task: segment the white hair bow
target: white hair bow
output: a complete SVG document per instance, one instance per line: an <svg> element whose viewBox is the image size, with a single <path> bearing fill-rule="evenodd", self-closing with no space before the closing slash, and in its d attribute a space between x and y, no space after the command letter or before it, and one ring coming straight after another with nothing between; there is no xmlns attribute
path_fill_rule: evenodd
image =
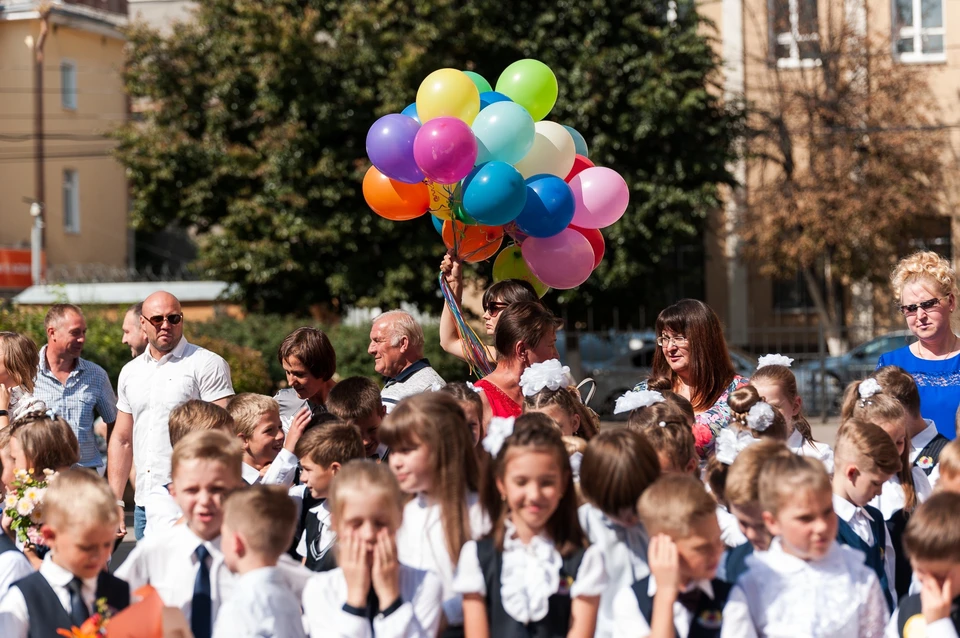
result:
<svg viewBox="0 0 960 638"><path fill-rule="evenodd" d="M764 367L774 365L778 365L790 368L794 360L795 359L779 354L768 354L763 356L759 357L757 365L758 370Z"/></svg>
<svg viewBox="0 0 960 638"><path fill-rule="evenodd" d="M735 432L730 428L723 428L717 436L715 457L717 461L725 465L731 466L738 454L751 445L759 441L747 432Z"/></svg>
<svg viewBox="0 0 960 638"><path fill-rule="evenodd" d="M531 364L522 374L519 382L524 396L529 397L533 396L545 389L555 390L574 384L569 367L561 365L560 360L552 359L544 362Z"/></svg>
<svg viewBox="0 0 960 638"><path fill-rule="evenodd" d="M635 409L646 407L665 401L664 397L661 393L656 391L641 390L639 391L629 391L617 399L615 405L614 414L619 414L625 412L629 412Z"/></svg>
<svg viewBox="0 0 960 638"><path fill-rule="evenodd" d="M755 431L760 432L766 431L773 423L775 419L775 414L772 406L765 402L761 401L750 408L747 415L746 420L748 427Z"/></svg>
<svg viewBox="0 0 960 638"><path fill-rule="evenodd" d="M859 384L858 391L861 401L861 406L864 405L867 400L873 396L882 392L882 388L876 379L872 378L868 378Z"/></svg>
<svg viewBox="0 0 960 638"><path fill-rule="evenodd" d="M486 434L482 442L483 447L493 458L497 457L506 439L513 433L515 421L514 417L493 417L490 421Z"/></svg>
<svg viewBox="0 0 960 638"><path fill-rule="evenodd" d="M481 388L476 387L472 382L468 381L464 382L468 388L474 392L478 394L483 392L483 389Z"/></svg>

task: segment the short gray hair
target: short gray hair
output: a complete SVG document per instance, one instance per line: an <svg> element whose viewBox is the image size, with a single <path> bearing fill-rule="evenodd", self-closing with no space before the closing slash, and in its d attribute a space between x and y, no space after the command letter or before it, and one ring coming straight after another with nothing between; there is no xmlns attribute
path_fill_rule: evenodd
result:
<svg viewBox="0 0 960 638"><path fill-rule="evenodd" d="M391 337L390 346L398 346L402 337L407 337L411 348L418 349L422 349L425 342L424 336L422 328L410 314L401 310L391 310L381 314L374 319L373 324L375 325L381 321L385 320L389 321L390 328L389 333Z"/></svg>

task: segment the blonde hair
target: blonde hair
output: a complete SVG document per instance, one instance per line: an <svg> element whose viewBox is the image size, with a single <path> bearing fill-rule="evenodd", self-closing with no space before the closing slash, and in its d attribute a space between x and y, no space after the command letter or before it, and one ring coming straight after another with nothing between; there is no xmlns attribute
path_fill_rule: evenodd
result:
<svg viewBox="0 0 960 638"><path fill-rule="evenodd" d="M898 473L902 468L902 460L890 435L880 427L872 423L857 419L850 419L843 423L838 431L835 448L835 467L839 470L841 463L851 463L856 465L860 471L891 475Z"/></svg>
<svg viewBox="0 0 960 638"><path fill-rule="evenodd" d="M765 381L775 385L781 390L791 403L799 397L796 377L790 368L786 366L774 364L761 367L751 375L751 383ZM812 435L812 429L801 409L793 420L793 427L800 433L804 440L812 445L816 443ZM762 401L766 399L761 397Z"/></svg>
<svg viewBox="0 0 960 638"><path fill-rule="evenodd" d="M116 527L120 520L120 511L114 495L105 481L89 470L79 469L68 469L58 474L49 484L42 501L42 515L45 522L55 528L82 523Z"/></svg>
<svg viewBox="0 0 960 638"><path fill-rule="evenodd" d="M328 498L332 515L335 519L339 519L342 514L344 502L348 493L358 494L360 498L369 499L374 498L374 493L379 492L389 505L395 508L395 512L401 519L405 498L395 476L391 470L384 464L370 462L366 460L353 460L345 464L333 479Z"/></svg>
<svg viewBox="0 0 960 638"><path fill-rule="evenodd" d="M930 251L918 251L901 260L894 269L891 275L891 285L897 298L902 300L903 289L907 284L920 280L925 280L934 283L942 296L957 295L957 279L956 274L949 261L937 253Z"/></svg>
<svg viewBox="0 0 960 638"><path fill-rule="evenodd" d="M189 433L174 446L171 461L171 474L175 479L180 464L188 461L199 460L218 462L224 465L238 481L242 481L242 467L243 449L237 437L232 437L218 430L207 430Z"/></svg>
<svg viewBox="0 0 960 638"><path fill-rule="evenodd" d="M175 407L170 413L168 419L168 427L171 446L175 445L185 436L191 432L209 430L229 430L235 433L235 426L234 419L227 410L213 403L195 399L191 399Z"/></svg>
<svg viewBox="0 0 960 638"><path fill-rule="evenodd" d="M832 486L824 465L816 458L791 454L772 459L763 465L758 478L758 498L761 509L776 516L779 510L790 497L806 490L832 492Z"/></svg>
<svg viewBox="0 0 960 638"><path fill-rule="evenodd" d="M772 460L795 456L782 442L770 440L764 440L749 446L739 453L727 472L724 490L724 495L728 504L739 507L744 507L759 503L759 477L765 465Z"/></svg>
<svg viewBox="0 0 960 638"><path fill-rule="evenodd" d="M860 397L859 390L864 380L850 383L844 393L841 411L841 420L845 421L854 418L871 422L902 420L907 414L905 408L896 398L881 391L865 399Z"/></svg>
<svg viewBox="0 0 960 638"><path fill-rule="evenodd" d="M659 533L664 533L675 539L687 538L691 533L691 528L701 519L708 517L716 517L716 502L700 481L690 475L668 474L662 476L644 491L637 504L637 508L640 519L651 537Z"/></svg>
<svg viewBox="0 0 960 638"><path fill-rule="evenodd" d="M45 411L33 411L20 416L9 428L11 438L16 438L30 467L24 469L39 471L46 469L56 470L74 465L79 461L79 446L77 437L66 420L59 416L50 417Z"/></svg>
<svg viewBox="0 0 960 638"><path fill-rule="evenodd" d="M274 562L291 546L297 522L297 506L287 493L287 488L279 486L255 485L234 492L224 501L223 510L224 514L223 525L232 531L242 533L245 541L252 551Z"/></svg>
<svg viewBox="0 0 960 638"><path fill-rule="evenodd" d="M31 393L34 389L34 380L37 374L39 366L39 351L34 341L25 335L14 332L0 331L0 362L18 386Z"/></svg>
<svg viewBox="0 0 960 638"><path fill-rule="evenodd" d="M279 416L279 405L275 400L268 396L252 393L241 393L234 396L229 402L226 409L233 419L237 435L246 439L251 438L263 415L275 411Z"/></svg>
<svg viewBox="0 0 960 638"><path fill-rule="evenodd" d="M939 457L939 468L941 476L954 477L960 475L960 440L952 440L942 450Z"/></svg>

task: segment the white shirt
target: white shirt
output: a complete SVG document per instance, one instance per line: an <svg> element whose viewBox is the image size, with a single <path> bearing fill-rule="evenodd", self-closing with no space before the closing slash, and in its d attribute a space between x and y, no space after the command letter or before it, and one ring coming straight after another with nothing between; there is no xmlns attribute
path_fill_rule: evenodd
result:
<svg viewBox="0 0 960 638"><path fill-rule="evenodd" d="M411 567L430 571L440 579L443 593L443 610L449 626L463 625L462 596L453 590L454 563L449 554L441 518L441 508L439 504L430 504L425 495L419 494L407 504L403 512L403 522L397 533L397 549L400 562ZM486 534L491 526L476 493L467 493L467 505L471 539L476 539Z"/></svg>
<svg viewBox="0 0 960 638"><path fill-rule="evenodd" d="M328 503L326 499L309 510L310 515L316 517L320 524L320 536L316 548L307 548L307 535L305 530L301 536L296 550L299 555L303 557L308 557L308 551L312 551L316 554L315 559L319 559L332 549L337 537L335 532L331 524L331 512L328 507Z"/></svg>
<svg viewBox="0 0 960 638"><path fill-rule="evenodd" d="M899 476L895 475L884 483L881 494L870 501L869 505L881 511L885 520L889 520L896 512L903 509L905 502L905 496ZM925 502L932 492L932 488L927 477L921 468L913 466L910 470L919 504Z"/></svg>
<svg viewBox="0 0 960 638"><path fill-rule="evenodd" d="M649 575L649 569L646 558L649 541L646 531L640 523L632 527L625 527L615 522L592 504L586 503L577 510L580 523L592 546L599 547L604 555L604 562L607 571L608 583L601 596L595 636L605 638L617 635L614 629L614 599L620 590Z"/></svg>
<svg viewBox="0 0 960 638"><path fill-rule="evenodd" d="M872 517L862 508L855 505L834 493L833 500L834 509L839 519L848 523L856 534L869 546L873 546L876 542L871 525ZM885 531L884 569L887 577L888 585L891 596L894 601L898 599L895 588L896 555L889 531ZM886 524L882 520L880 524Z"/></svg>
<svg viewBox="0 0 960 638"><path fill-rule="evenodd" d="M2 597L13 583L35 572L29 561L21 551L10 551L0 553L0 597Z"/></svg>
<svg viewBox="0 0 960 638"><path fill-rule="evenodd" d="M938 433L935 423L929 419L924 419L927 426L923 431L911 439L911 450L909 459L912 464L916 463L921 451L928 444L935 438ZM937 481L940 475L939 463L935 463L931 472L927 477L931 487L935 487ZM933 462L932 458L927 462Z"/></svg>
<svg viewBox="0 0 960 638"><path fill-rule="evenodd" d="M4 638L26 638L29 630L29 616L26 602L20 589L12 586L0 601L0 635ZM39 572L48 582L68 615L71 609L69 585L75 577L73 573L54 563L49 553L41 565ZM82 580L80 596L92 614L96 612L95 603L97 576Z"/></svg>
<svg viewBox="0 0 960 638"><path fill-rule="evenodd" d="M155 486L147 496L145 501L146 525L144 531L144 537L160 534L172 528L182 516L182 511L169 491L166 486Z"/></svg>
<svg viewBox="0 0 960 638"><path fill-rule="evenodd" d="M853 548L834 542L825 557L817 561L805 561L783 551L778 537L772 541L769 551L755 554L747 559L748 569L733 588L723 612L722 638L790 637L831 638L878 638L882 636L887 617L887 606L876 575L864 562L863 554Z"/></svg>
<svg viewBox="0 0 960 638"><path fill-rule="evenodd" d="M268 485L279 485L287 487L292 486L299 461L294 454L283 447L268 467L267 471L261 476L260 471L246 463L242 463L242 479L249 485L263 484Z"/></svg>
<svg viewBox="0 0 960 638"><path fill-rule="evenodd" d="M614 632L610 635L623 636L634 636L638 638L643 638L650 635L651 628L649 623L640 610L636 595L629 584L616 594L613 604L614 624ZM679 601L674 601L673 606L674 627L678 638L687 638L693 619L693 612L689 610ZM692 583L683 589L683 593L699 589L712 600L715 596L711 580L700 580ZM655 578L651 575L648 582L647 592L651 599L655 596L657 589Z"/></svg>
<svg viewBox="0 0 960 638"><path fill-rule="evenodd" d="M307 583L303 593L304 622L309 634L315 637L334 638L434 638L437 634L441 618L442 598L442 585L434 574L401 564L399 578L401 606L388 615L378 614L373 620L373 627L365 617L355 615L343 609L347 598L347 585L341 568L315 574ZM384 605L390 605L390 601L380 601Z"/></svg>
<svg viewBox="0 0 960 638"><path fill-rule="evenodd" d="M136 470L136 486L135 501L138 506L144 506L146 496L156 487L162 487L170 482L170 465L172 450L169 436L168 419L171 410L189 399L199 399L210 402L234 395L229 366L221 356L189 343L182 337L176 347L158 360L154 359L148 346L143 354L126 364L121 371L118 382L118 410L133 415L133 459Z"/></svg>
<svg viewBox="0 0 960 638"><path fill-rule="evenodd" d="M237 578L231 598L222 606L213 631L213 638L305 638L299 600L291 591L276 567L266 567L248 572Z"/></svg>
<svg viewBox="0 0 960 638"><path fill-rule="evenodd" d="M834 454L832 448L825 443L819 442L814 443L807 440L803 437L799 430L795 429L786 442L787 447L793 452L798 455L816 458L821 461L824 465L828 474L833 474L834 466Z"/></svg>
<svg viewBox="0 0 960 638"><path fill-rule="evenodd" d="M716 509L718 522L721 532L721 539L726 547L733 549L749 541L740 529L739 524L735 516L728 512L724 506L718 504Z"/></svg>

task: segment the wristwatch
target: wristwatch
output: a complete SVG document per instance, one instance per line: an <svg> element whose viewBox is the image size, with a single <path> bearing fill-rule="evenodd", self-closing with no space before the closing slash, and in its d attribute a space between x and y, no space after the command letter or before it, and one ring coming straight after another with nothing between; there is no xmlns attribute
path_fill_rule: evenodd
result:
<svg viewBox="0 0 960 638"><path fill-rule="evenodd" d="M7 410L0 410L0 417L6 416L10 415L9 414Z"/></svg>

